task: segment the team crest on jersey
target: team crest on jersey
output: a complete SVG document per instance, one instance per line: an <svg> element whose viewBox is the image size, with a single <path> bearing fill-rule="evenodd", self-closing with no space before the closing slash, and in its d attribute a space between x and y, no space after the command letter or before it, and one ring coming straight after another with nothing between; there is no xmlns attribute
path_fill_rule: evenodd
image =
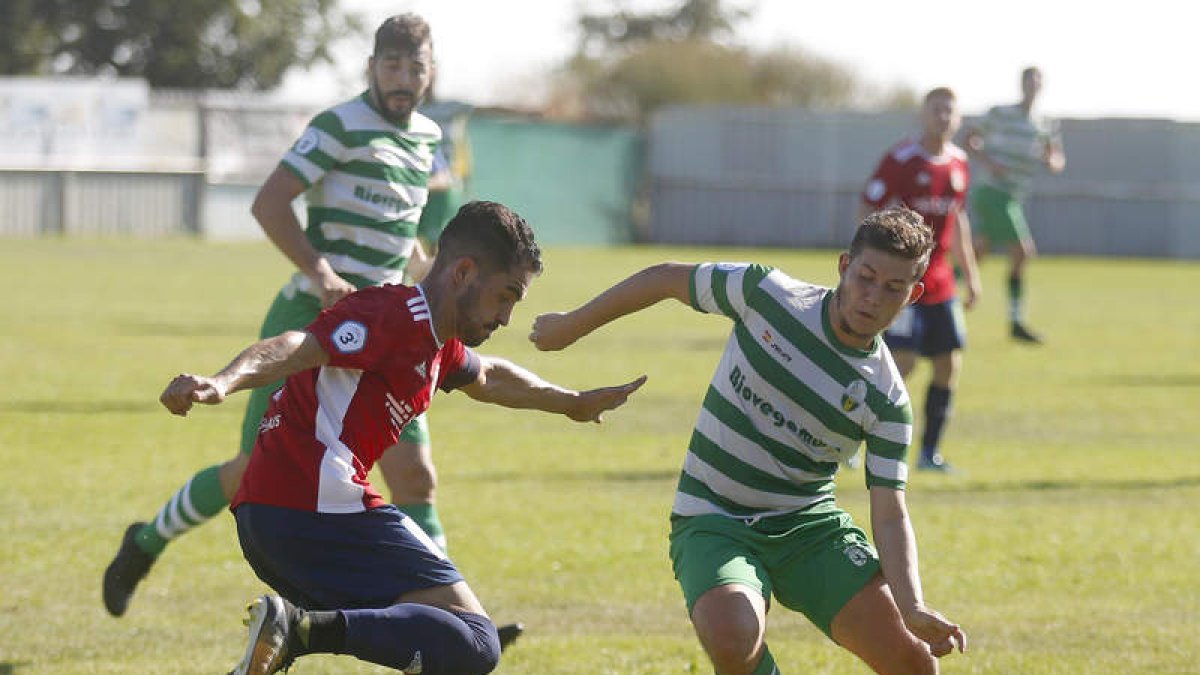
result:
<svg viewBox="0 0 1200 675"><path fill-rule="evenodd" d="M332 333L332 342L341 353L349 354L361 351L365 345L367 336L367 327L358 321L346 320Z"/></svg>
<svg viewBox="0 0 1200 675"><path fill-rule="evenodd" d="M931 177L926 171L921 171L917 173L915 178L916 184L921 186L925 186L929 185L931 181Z"/></svg>
<svg viewBox="0 0 1200 675"><path fill-rule="evenodd" d="M849 413L858 409L865 401L867 393L867 383L863 380L859 379L851 382L842 395L840 404L843 411Z"/></svg>
<svg viewBox="0 0 1200 675"><path fill-rule="evenodd" d="M315 129L309 128L305 132L296 142L293 147L294 151L298 154L302 155L306 155L310 152L318 147L319 143L319 134Z"/></svg>
<svg viewBox="0 0 1200 675"><path fill-rule="evenodd" d="M952 189L956 192L961 192L965 190L966 186L966 179L962 171L954 168L950 173L950 182Z"/></svg>

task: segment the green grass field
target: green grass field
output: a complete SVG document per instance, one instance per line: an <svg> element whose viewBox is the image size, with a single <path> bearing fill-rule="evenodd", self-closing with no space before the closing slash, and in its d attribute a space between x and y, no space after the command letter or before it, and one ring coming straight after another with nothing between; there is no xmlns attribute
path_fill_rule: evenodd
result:
<svg viewBox="0 0 1200 675"><path fill-rule="evenodd" d="M1200 264L1063 258L1038 260L1031 272L1031 323L1050 338L1042 349L1018 346L1006 340L1001 260L985 262L985 299L969 317L971 345L945 449L961 476L915 475L909 488L927 600L970 632L970 651L941 661L946 673L1200 673L1200 360ZM286 262L266 244L116 241L0 240L0 383L0 674L218 673L233 667L244 647L243 604L264 589L241 559L230 516L221 516L168 548L121 620L109 618L100 603L100 577L129 521L150 518L185 478L234 452L243 398L178 419L161 410L156 396L179 371L213 372L256 335L261 316L287 272ZM666 554L667 516L686 440L729 323L667 304L620 322L560 354L537 353L524 339L536 313L573 306L616 279L658 260L752 260L779 265L794 276L832 284L835 260L832 251L554 248L546 253L547 271L485 351L505 356L565 385L590 388L649 374L647 387L600 426L479 405L460 394L438 397L430 414L441 478L440 505L453 556L497 622L523 621L528 633L502 659L499 674L711 672L686 619ZM797 616L776 607L767 638L786 673L858 673L866 670ZM293 673L382 673L347 657L307 657ZM841 475L840 501L867 525L861 471ZM912 389L921 402L928 371L918 368Z"/></svg>

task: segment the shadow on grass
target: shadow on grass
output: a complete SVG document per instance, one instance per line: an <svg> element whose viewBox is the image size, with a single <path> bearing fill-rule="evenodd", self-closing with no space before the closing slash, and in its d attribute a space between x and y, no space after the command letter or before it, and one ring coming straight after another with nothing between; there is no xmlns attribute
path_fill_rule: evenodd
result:
<svg viewBox="0 0 1200 675"><path fill-rule="evenodd" d="M1200 373L1189 374L1185 373L1169 373L1165 374L1130 374L1105 376L1096 379L1109 385L1127 387L1200 387Z"/></svg>
<svg viewBox="0 0 1200 675"><path fill-rule="evenodd" d="M531 480L542 482L584 482L595 481L620 483L650 482L676 479L679 474L678 470L660 471L588 471L584 470L570 471L534 471L525 472L508 471L502 472L473 472L457 474L448 480L459 481L493 482Z"/></svg>
<svg viewBox="0 0 1200 675"><path fill-rule="evenodd" d="M923 492L962 493L1035 492L1101 490L1138 491L1196 487L1200 485L1200 475L1164 479L1099 479L1010 481L982 483L978 482L966 482L955 484L924 484L917 488Z"/></svg>
<svg viewBox="0 0 1200 675"><path fill-rule="evenodd" d="M161 406L155 399L144 401L83 401L37 400L0 402L0 413L37 414L92 415L123 413L137 413L158 412Z"/></svg>
<svg viewBox="0 0 1200 675"><path fill-rule="evenodd" d="M249 339L257 334L257 326L248 326L244 324L231 322L171 322L128 320L120 320L116 322L119 334L132 337L235 337Z"/></svg>
<svg viewBox="0 0 1200 675"><path fill-rule="evenodd" d="M32 662L22 662L18 663L10 662L0 662L0 675L14 675L20 669L24 669L25 666L31 666Z"/></svg>

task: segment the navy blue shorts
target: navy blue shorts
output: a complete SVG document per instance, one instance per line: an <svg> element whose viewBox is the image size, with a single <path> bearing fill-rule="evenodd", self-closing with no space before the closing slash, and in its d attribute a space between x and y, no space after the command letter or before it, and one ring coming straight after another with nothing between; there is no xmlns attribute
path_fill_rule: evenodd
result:
<svg viewBox="0 0 1200 675"><path fill-rule="evenodd" d="M238 534L244 556L260 579L290 601L302 608L320 610L389 607L407 592L460 582L464 578L441 550L412 520L390 505L358 513L342 514L319 513L261 504L243 503L235 511Z"/></svg>
<svg viewBox="0 0 1200 675"><path fill-rule="evenodd" d="M884 339L891 350L911 350L925 357L938 356L966 346L966 331L959 302L953 298L945 302L934 304L919 304L906 306L884 333Z"/></svg>

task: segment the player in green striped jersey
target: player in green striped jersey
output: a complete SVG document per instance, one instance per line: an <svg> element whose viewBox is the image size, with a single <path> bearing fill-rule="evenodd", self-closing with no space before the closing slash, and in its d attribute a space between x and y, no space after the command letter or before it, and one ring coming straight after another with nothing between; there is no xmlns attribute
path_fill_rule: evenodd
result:
<svg viewBox="0 0 1200 675"><path fill-rule="evenodd" d="M1042 87L1042 75L1039 69L1031 67L1023 71L1021 77L1022 99L1017 104L992 107L978 125L968 130L965 145L969 153L985 169L977 176L969 196L973 222L977 224L975 250L980 258L993 246L1006 246L1010 261L1008 289L1011 338L1024 343L1037 344L1042 340L1026 326L1024 318L1024 271L1028 261L1036 255L1036 247L1024 212L1023 203L1035 173L1043 166L1052 173L1060 173L1065 167L1065 157L1057 125L1050 120L1034 114L1034 105Z"/></svg>
<svg viewBox="0 0 1200 675"><path fill-rule="evenodd" d="M934 244L931 232L919 214L900 207L881 210L863 219L848 252L839 257L839 284L834 290L792 279L777 269L752 264L658 264L629 277L572 312L539 315L529 337L540 350L561 349L615 319L670 298L731 319L734 325L694 428L672 508L671 558L698 636L719 674L779 672L764 639L769 598L805 614L824 632L879 672L935 672L937 658L966 645L964 631L924 604L917 564L917 548L904 497L907 474L905 455L912 433L911 400L880 334L904 306L921 296L921 279ZM841 460L851 456L864 441L875 548L834 501L834 476Z"/></svg>

